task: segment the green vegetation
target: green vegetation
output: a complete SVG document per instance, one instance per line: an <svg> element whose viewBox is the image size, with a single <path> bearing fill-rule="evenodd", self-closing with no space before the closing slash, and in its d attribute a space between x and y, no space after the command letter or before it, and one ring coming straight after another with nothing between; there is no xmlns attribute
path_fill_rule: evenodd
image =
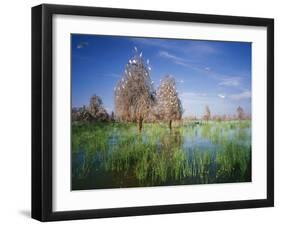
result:
<svg viewBox="0 0 281 226"><path fill-rule="evenodd" d="M251 124L250 120L237 121L215 121L183 122L175 123L171 132L167 123L145 123L141 134L134 123L100 122L72 122L72 189L85 189L127 187L192 184L243 182L251 181Z"/></svg>

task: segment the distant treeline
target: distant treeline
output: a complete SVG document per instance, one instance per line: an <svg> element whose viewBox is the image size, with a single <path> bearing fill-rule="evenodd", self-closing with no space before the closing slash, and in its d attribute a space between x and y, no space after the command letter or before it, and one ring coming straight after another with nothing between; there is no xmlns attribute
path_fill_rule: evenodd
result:
<svg viewBox="0 0 281 226"><path fill-rule="evenodd" d="M77 108L77 107L72 108L72 120L75 121L99 122L113 122L117 121L122 122L114 113L113 111L109 114L104 107L101 97L97 96L98 95L93 95L90 99L89 105ZM212 121L222 121L243 120L251 120L251 114L246 114L241 106L238 106L236 110L236 114L229 115L229 114L218 115L216 114L212 115L210 109L208 105L205 106L205 111L204 115L199 117L195 116L188 116L180 118L175 121L200 121L202 120L207 121L211 120ZM163 121L160 116L158 118L159 113L153 111L145 120L145 122L149 122L154 123ZM138 122L136 120L131 122Z"/></svg>

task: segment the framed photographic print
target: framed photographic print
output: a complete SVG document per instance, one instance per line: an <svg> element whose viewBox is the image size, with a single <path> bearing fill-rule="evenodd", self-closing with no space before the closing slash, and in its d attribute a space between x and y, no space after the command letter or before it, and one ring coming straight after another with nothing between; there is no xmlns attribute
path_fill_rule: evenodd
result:
<svg viewBox="0 0 281 226"><path fill-rule="evenodd" d="M32 217L41 221L47 221L140 215L245 208L274 206L274 19L151 11L42 4L32 8Z"/></svg>

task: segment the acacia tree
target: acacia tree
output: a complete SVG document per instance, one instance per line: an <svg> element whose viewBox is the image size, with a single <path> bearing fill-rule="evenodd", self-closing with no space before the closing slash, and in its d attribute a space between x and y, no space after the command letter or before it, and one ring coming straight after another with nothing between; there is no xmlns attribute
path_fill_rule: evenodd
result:
<svg viewBox="0 0 281 226"><path fill-rule="evenodd" d="M138 122L138 128L140 132L142 131L143 121L147 116L151 107L155 100L155 96L152 82L150 76L150 69L149 62L144 60L141 53L139 54L135 46L134 55L129 61L125 67L124 73L121 79L117 84L115 88L115 110L116 116L120 121L133 122Z"/></svg>
<svg viewBox="0 0 281 226"><path fill-rule="evenodd" d="M98 95L94 95L90 98L90 102L88 108L89 113L91 114L93 118L99 120L104 121L108 120L109 116L107 112L103 106L103 103L101 97L97 96Z"/></svg>
<svg viewBox="0 0 281 226"><path fill-rule="evenodd" d="M97 96L98 95L93 95L90 99L89 107L88 108L92 115L95 116L102 107L103 109L103 103L101 97Z"/></svg>
<svg viewBox="0 0 281 226"><path fill-rule="evenodd" d="M237 111L237 115L239 120L243 120L245 115L244 110L241 106L238 106L237 110L235 111Z"/></svg>
<svg viewBox="0 0 281 226"><path fill-rule="evenodd" d="M205 113L203 117L205 121L206 120L209 121L211 117L211 113L210 109L208 105L206 105L205 108Z"/></svg>
<svg viewBox="0 0 281 226"><path fill-rule="evenodd" d="M171 131L172 127L172 120L177 120L181 119L183 111L182 108L181 102L178 96L178 94L176 90L176 85L175 81L173 77L169 75L168 75L162 79L156 95L157 103L157 107L159 118L163 120L167 120L169 123L169 127Z"/></svg>

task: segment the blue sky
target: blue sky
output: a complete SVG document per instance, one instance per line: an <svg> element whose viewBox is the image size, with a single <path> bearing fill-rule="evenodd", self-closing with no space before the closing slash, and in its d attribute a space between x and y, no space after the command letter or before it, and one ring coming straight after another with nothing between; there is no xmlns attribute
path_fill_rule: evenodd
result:
<svg viewBox="0 0 281 226"><path fill-rule="evenodd" d="M181 100L184 110L184 116L203 116L205 105L209 105L212 114L235 114L238 106L242 106L247 114L251 114L251 43L238 42L188 40L143 38L113 36L91 35L72 34L71 38L72 60L72 106L77 107L88 105L90 96L94 94L101 96L105 107L110 112L114 110L114 88L124 71L126 63L133 55L135 46L142 53L144 58L149 60L151 67L151 78L154 82L155 90L158 86L161 78L168 74L173 75L176 81L178 94Z"/></svg>

